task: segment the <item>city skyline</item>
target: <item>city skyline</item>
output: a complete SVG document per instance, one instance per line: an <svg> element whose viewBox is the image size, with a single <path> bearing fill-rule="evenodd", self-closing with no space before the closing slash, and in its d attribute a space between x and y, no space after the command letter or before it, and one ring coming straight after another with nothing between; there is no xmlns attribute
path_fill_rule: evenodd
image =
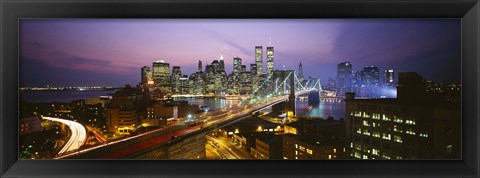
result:
<svg viewBox="0 0 480 178"><path fill-rule="evenodd" d="M263 46L263 73L267 71L267 60L266 51L269 46L275 47L275 58L274 69L297 69L299 62L303 63L304 77L312 76L319 77L323 84L336 76L336 64L347 61L352 63L354 71L359 71L365 66L377 65L381 70L393 69L397 72L418 71L423 77L436 81L460 83L460 19L388 20L383 19L375 20L349 20L345 19L327 20L180 20L98 20L84 19L42 20L31 19L20 21L20 76L21 86L91 86L98 85L121 86L125 84L137 84L140 80L138 69L157 60L164 60L170 64L170 73L173 66L180 66L183 74L190 74L197 71L198 61L202 60L205 65L224 56L226 73L232 73L233 58L241 57L243 65L255 64L255 46Z"/></svg>

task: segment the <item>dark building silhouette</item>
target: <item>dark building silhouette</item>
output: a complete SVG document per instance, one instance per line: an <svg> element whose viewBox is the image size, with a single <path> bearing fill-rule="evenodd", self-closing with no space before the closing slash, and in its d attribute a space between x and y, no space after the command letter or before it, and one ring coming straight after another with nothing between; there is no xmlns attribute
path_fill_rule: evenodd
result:
<svg viewBox="0 0 480 178"><path fill-rule="evenodd" d="M396 99L355 99L355 93L346 93L347 139L351 141L350 149L352 158L361 159L460 159L461 147L461 113L460 102L456 101L447 100L446 95L441 95L427 90L424 79L416 73L412 72L406 73L399 73L399 81L397 85L398 94Z"/></svg>

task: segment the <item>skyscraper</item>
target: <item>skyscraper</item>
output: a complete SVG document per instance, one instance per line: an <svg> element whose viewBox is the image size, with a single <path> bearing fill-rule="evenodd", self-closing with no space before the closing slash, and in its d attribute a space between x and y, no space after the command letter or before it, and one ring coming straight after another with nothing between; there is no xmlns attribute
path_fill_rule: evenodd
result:
<svg viewBox="0 0 480 178"><path fill-rule="evenodd" d="M156 87L163 93L169 93L172 91L171 88L170 76L169 63L167 63L163 60L159 60L153 63L153 78L155 86Z"/></svg>
<svg viewBox="0 0 480 178"><path fill-rule="evenodd" d="M242 63L242 59L238 57L234 57L236 58L233 58L233 71L234 75L236 75L240 74L241 70Z"/></svg>
<svg viewBox="0 0 480 178"><path fill-rule="evenodd" d="M368 85L377 85L380 83L380 79L379 68L375 66L366 66L363 68L362 75L362 83Z"/></svg>
<svg viewBox="0 0 480 178"><path fill-rule="evenodd" d="M147 84L149 80L149 78L151 78L150 74L151 75L150 67L146 66L145 66L141 68L141 83L143 84Z"/></svg>
<svg viewBox="0 0 480 178"><path fill-rule="evenodd" d="M179 93L180 91L181 84L180 79L182 75L180 66L173 66L172 69L171 84L172 82L172 91L175 93Z"/></svg>
<svg viewBox="0 0 480 178"><path fill-rule="evenodd" d="M250 71L252 74L252 75L256 76L257 74L257 65L255 64L250 64Z"/></svg>
<svg viewBox="0 0 480 178"><path fill-rule="evenodd" d="M394 70L392 69L387 69L389 70L385 70L384 73L384 84L387 86L393 86L394 84Z"/></svg>
<svg viewBox="0 0 480 178"><path fill-rule="evenodd" d="M262 46L255 46L255 58L257 71L256 74L258 76L262 75L263 71L263 50Z"/></svg>
<svg viewBox="0 0 480 178"><path fill-rule="evenodd" d="M299 68L298 78L300 82L303 82L304 78L303 73L303 69L302 64L300 61Z"/></svg>
<svg viewBox="0 0 480 178"><path fill-rule="evenodd" d="M337 65L337 96L344 96L345 92L350 91L351 91L352 70L352 66L350 62L344 62Z"/></svg>
<svg viewBox="0 0 480 178"><path fill-rule="evenodd" d="M203 61L199 60L198 65L198 72L202 72L202 62Z"/></svg>
<svg viewBox="0 0 480 178"><path fill-rule="evenodd" d="M272 47L267 47L267 74L270 78L273 74L274 66L274 48Z"/></svg>
<svg viewBox="0 0 480 178"><path fill-rule="evenodd" d="M224 58L222 54L219 59L220 65L221 70L225 70Z"/></svg>

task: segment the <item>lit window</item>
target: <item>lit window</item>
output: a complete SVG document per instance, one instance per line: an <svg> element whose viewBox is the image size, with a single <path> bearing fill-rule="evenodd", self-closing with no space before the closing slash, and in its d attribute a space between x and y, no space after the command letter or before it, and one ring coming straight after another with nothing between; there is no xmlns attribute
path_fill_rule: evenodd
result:
<svg viewBox="0 0 480 178"><path fill-rule="evenodd" d="M375 131L373 133L372 131L372 136L375 137L380 138L380 133Z"/></svg>
<svg viewBox="0 0 480 178"><path fill-rule="evenodd" d="M365 129L367 130L364 130L363 134L366 135L370 136L370 134L369 130Z"/></svg>
<svg viewBox="0 0 480 178"><path fill-rule="evenodd" d="M332 156L330 155L328 155L328 159L331 159Z"/></svg>
<svg viewBox="0 0 480 178"><path fill-rule="evenodd" d="M298 148L302 151L305 151L305 147L301 146Z"/></svg>
<svg viewBox="0 0 480 178"><path fill-rule="evenodd" d="M402 138L400 136L394 135L394 141L399 143L403 143Z"/></svg>
<svg viewBox="0 0 480 178"><path fill-rule="evenodd" d="M362 156L359 152L355 152L354 155L355 158L361 159L361 155Z"/></svg>
<svg viewBox="0 0 480 178"><path fill-rule="evenodd" d="M378 157L379 153L379 150L375 149L372 149L372 153L373 155L377 155Z"/></svg>
<svg viewBox="0 0 480 178"><path fill-rule="evenodd" d="M394 116L394 122L399 123L403 123L403 119L400 117Z"/></svg>
<svg viewBox="0 0 480 178"><path fill-rule="evenodd" d="M424 131L418 135L421 137L423 137L427 138L428 137L428 133L425 131Z"/></svg>
<svg viewBox="0 0 480 178"><path fill-rule="evenodd" d="M309 149L307 149L307 153L311 155L313 154L313 151Z"/></svg>
<svg viewBox="0 0 480 178"><path fill-rule="evenodd" d="M362 129L361 128L357 128L357 131L356 132L360 134L362 133Z"/></svg>
<svg viewBox="0 0 480 178"><path fill-rule="evenodd" d="M446 147L446 151L448 154L452 154L452 145L447 145Z"/></svg>
<svg viewBox="0 0 480 178"><path fill-rule="evenodd" d="M406 121L405 119L405 124L411 125L415 125L416 123L415 124L415 119L407 119Z"/></svg>
<svg viewBox="0 0 480 178"><path fill-rule="evenodd" d="M390 121L390 120L389 116L388 116L384 114L383 115L382 120L386 121Z"/></svg>
<svg viewBox="0 0 480 178"><path fill-rule="evenodd" d="M365 126L369 127L370 125L368 121L364 120L363 122L363 126Z"/></svg>
<svg viewBox="0 0 480 178"><path fill-rule="evenodd" d="M361 112L360 111L356 111L354 115L354 116L359 117L361 117Z"/></svg>
<svg viewBox="0 0 480 178"><path fill-rule="evenodd" d="M382 138L387 140L391 140L391 134L389 134L383 133L382 136Z"/></svg>
<svg viewBox="0 0 480 178"><path fill-rule="evenodd" d="M408 128L410 129L407 129L405 133L412 135L416 135L416 134L412 128Z"/></svg>
<svg viewBox="0 0 480 178"><path fill-rule="evenodd" d="M363 150L361 149L361 145L355 145L355 149L357 150L361 150L359 151Z"/></svg>
<svg viewBox="0 0 480 178"><path fill-rule="evenodd" d="M333 153L336 153L336 149L333 149Z"/></svg>

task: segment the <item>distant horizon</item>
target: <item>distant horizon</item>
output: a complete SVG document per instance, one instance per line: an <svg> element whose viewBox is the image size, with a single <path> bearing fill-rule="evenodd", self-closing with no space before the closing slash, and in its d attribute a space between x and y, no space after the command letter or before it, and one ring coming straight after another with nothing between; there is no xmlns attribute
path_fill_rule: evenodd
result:
<svg viewBox="0 0 480 178"><path fill-rule="evenodd" d="M457 19L282 19L257 19L253 20L237 19L94 19L21 19L20 24L20 87L34 87L99 86L123 87L126 83L135 86L140 80L140 68L144 66L151 67L153 62L161 59L170 64L170 73L173 66L181 66L182 75L189 75L197 71L197 62L202 59L203 67L224 55L225 68L228 75L232 70L232 61L234 57L242 57L242 65L246 65L248 71L255 60L255 46L263 46L263 71L266 72L266 46L275 47L275 70L282 70L284 64L287 69L298 70L298 63L302 63L305 78L309 76L320 78L323 85L336 75L336 67L338 63L349 61L353 66L353 71L359 71L365 66L378 66L383 79L383 70L393 69L397 78L399 72L417 72L427 80L450 83L461 83L461 21Z"/></svg>

